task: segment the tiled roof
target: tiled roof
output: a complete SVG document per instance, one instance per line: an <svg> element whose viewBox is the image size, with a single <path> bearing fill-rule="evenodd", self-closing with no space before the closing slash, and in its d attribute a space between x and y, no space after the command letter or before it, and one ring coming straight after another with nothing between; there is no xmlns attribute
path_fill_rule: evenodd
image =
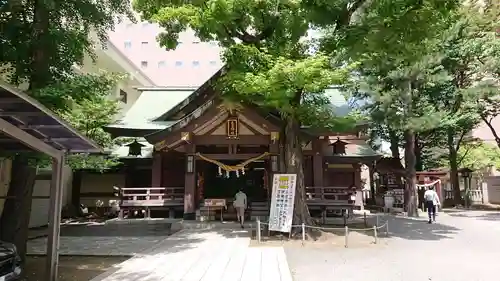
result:
<svg viewBox="0 0 500 281"><path fill-rule="evenodd" d="M108 126L114 128L145 129L156 129L160 130L169 126L176 122L165 121L167 122L152 121L182 101L193 92L192 88L188 88L184 89L180 88L151 88L143 91L138 99L126 113L124 117L115 124Z"/></svg>

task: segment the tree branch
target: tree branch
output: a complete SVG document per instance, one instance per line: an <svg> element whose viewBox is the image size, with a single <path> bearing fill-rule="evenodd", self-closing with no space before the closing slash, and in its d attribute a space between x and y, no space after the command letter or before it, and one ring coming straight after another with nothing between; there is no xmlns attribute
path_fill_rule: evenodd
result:
<svg viewBox="0 0 500 281"><path fill-rule="evenodd" d="M469 152L471 148L471 146L468 146L466 150L462 156L457 162L457 166L460 166L462 162Z"/></svg>
<svg viewBox="0 0 500 281"><path fill-rule="evenodd" d="M458 151L464 138L468 131L464 130L463 130L457 142L455 150Z"/></svg>
<svg viewBox="0 0 500 281"><path fill-rule="evenodd" d="M489 128L494 137L498 147L500 148L500 137L496 131L496 130L491 123L491 121L486 118L486 116L481 115L481 118Z"/></svg>
<svg viewBox="0 0 500 281"><path fill-rule="evenodd" d="M341 14L336 22L336 30L337 28L346 26L349 24L353 14L365 3L368 1L366 0L357 0L353 2L351 6L347 5L346 6L343 10Z"/></svg>

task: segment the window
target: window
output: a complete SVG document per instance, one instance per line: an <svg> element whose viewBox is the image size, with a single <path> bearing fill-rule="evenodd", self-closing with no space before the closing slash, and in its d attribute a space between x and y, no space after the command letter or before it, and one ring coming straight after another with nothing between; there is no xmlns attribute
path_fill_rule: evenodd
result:
<svg viewBox="0 0 500 281"><path fill-rule="evenodd" d="M179 67L182 66L182 61L176 61L175 64L175 66Z"/></svg>
<svg viewBox="0 0 500 281"><path fill-rule="evenodd" d="M200 62L198 61L193 61L192 64L194 67L198 67L200 64Z"/></svg>
<svg viewBox="0 0 500 281"><path fill-rule="evenodd" d="M124 102L122 103L127 103L127 93L124 91L120 89L119 96L119 101Z"/></svg>
<svg viewBox="0 0 500 281"><path fill-rule="evenodd" d="M147 41L143 41L142 43L141 41L141 46L144 47L148 45L148 42Z"/></svg>
<svg viewBox="0 0 500 281"><path fill-rule="evenodd" d="M148 62L146 61L141 61L141 67L143 68L147 68L148 64Z"/></svg>
<svg viewBox="0 0 500 281"><path fill-rule="evenodd" d="M166 66L166 62L164 61L159 61L158 64L158 68L164 68Z"/></svg>
<svg viewBox="0 0 500 281"><path fill-rule="evenodd" d="M125 41L124 43L124 47L127 49L131 48L132 44L132 42L130 41Z"/></svg>
<svg viewBox="0 0 500 281"><path fill-rule="evenodd" d="M211 61L208 63L212 66L214 66L218 63L215 61Z"/></svg>

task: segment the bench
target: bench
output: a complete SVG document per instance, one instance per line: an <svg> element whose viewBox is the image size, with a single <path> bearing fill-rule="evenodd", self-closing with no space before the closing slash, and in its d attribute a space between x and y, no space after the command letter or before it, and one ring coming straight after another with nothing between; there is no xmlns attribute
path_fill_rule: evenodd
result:
<svg viewBox="0 0 500 281"><path fill-rule="evenodd" d="M145 213L146 218L151 218L151 210L169 210L169 218L174 218L175 214L175 210L183 209L184 203L184 187L142 187L124 188L114 187L115 190L119 198L119 205L120 209L118 218L124 218L125 211L135 211L140 210Z"/></svg>

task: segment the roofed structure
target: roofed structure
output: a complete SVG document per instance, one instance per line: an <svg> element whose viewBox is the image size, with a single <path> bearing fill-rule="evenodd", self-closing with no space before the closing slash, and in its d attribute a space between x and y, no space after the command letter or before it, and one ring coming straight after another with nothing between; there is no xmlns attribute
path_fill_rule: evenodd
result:
<svg viewBox="0 0 500 281"><path fill-rule="evenodd" d="M14 153L30 151L37 151L52 157L52 184L50 194L49 234L47 246L46 273L44 280L56 281L58 277L57 270L58 266L59 232L61 216L63 184L63 167L65 163L65 155L72 152L83 153L102 152L100 147L70 126L45 107L27 95L3 82L0 82L0 133L1 151ZM17 186L9 186L14 189Z"/></svg>

